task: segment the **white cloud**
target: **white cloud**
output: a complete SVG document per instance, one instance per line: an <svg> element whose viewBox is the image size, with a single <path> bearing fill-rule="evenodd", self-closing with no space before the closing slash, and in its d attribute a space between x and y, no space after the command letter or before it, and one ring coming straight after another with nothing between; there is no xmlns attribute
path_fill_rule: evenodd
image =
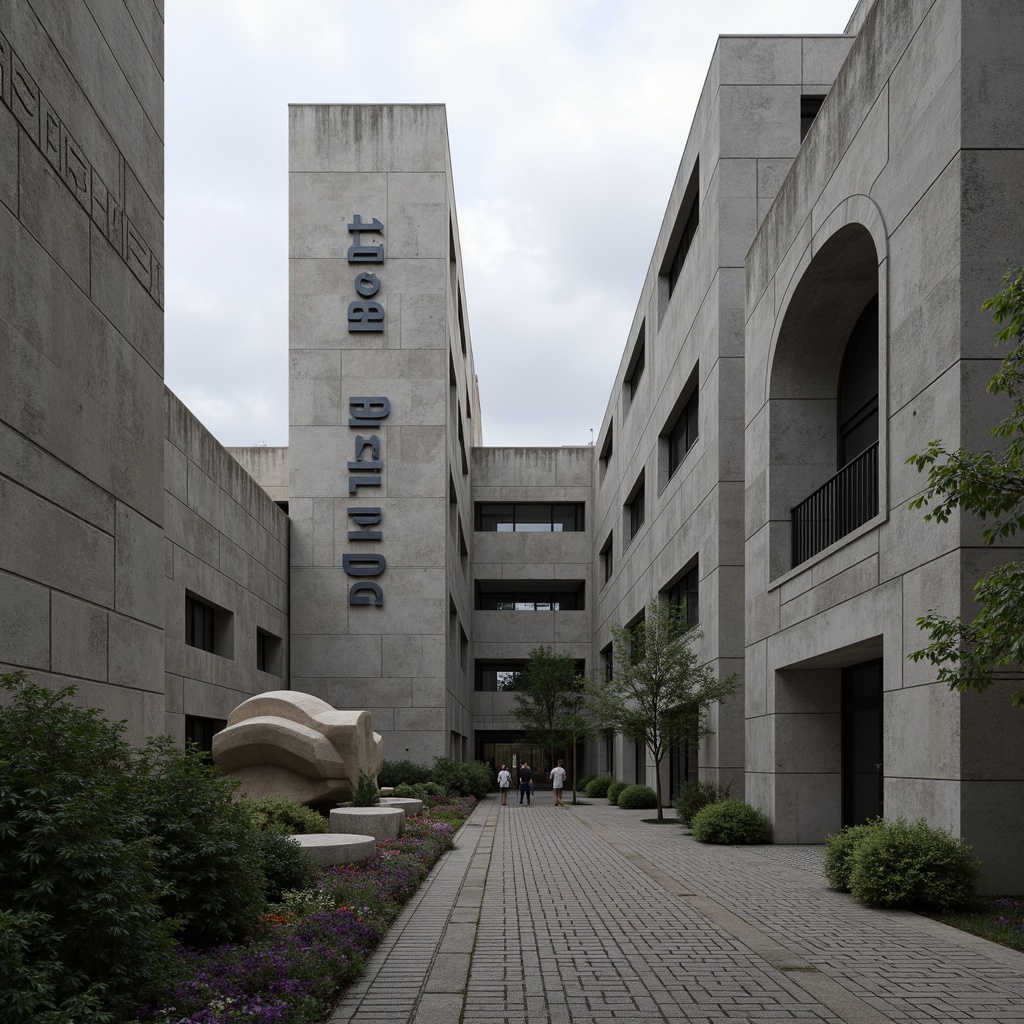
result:
<svg viewBox="0 0 1024 1024"><path fill-rule="evenodd" d="M445 102L447 108L470 319L487 444L585 444L602 416L717 33L841 32L854 0L736 0L718 9L686 0L379 0L371 5L345 0L175 0L167 9L166 373L168 383L224 444L287 444L287 104L291 102Z"/></svg>

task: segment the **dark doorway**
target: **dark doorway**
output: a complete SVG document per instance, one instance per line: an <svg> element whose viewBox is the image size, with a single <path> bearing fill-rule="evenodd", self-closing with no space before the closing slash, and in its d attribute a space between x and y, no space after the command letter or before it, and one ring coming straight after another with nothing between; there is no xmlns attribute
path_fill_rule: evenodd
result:
<svg viewBox="0 0 1024 1024"><path fill-rule="evenodd" d="M554 764L549 753L513 732L487 732L477 731L476 736L476 758L490 765L495 774L502 763L506 764L512 775L513 786L517 785L517 767L524 761L528 761L534 772L534 784L536 789L550 789L549 773ZM556 752L555 757L563 760L564 766L571 776L566 779L566 786L572 788L572 753L570 749ZM577 750L577 773L582 775L582 743Z"/></svg>
<svg viewBox="0 0 1024 1024"><path fill-rule="evenodd" d="M843 825L857 825L883 814L882 705L882 660L876 660L842 669L842 779Z"/></svg>

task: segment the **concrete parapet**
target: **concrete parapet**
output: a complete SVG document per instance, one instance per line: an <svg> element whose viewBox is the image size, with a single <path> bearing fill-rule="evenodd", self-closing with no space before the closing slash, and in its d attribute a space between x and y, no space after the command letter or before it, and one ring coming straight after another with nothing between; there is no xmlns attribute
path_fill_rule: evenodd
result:
<svg viewBox="0 0 1024 1024"><path fill-rule="evenodd" d="M403 798L385 797L381 796L379 805L398 808L404 810L406 817L415 817L422 813L423 809L423 801L415 798Z"/></svg>
<svg viewBox="0 0 1024 1024"><path fill-rule="evenodd" d="M376 855L376 841L373 836L361 834L298 834L291 837L309 853L316 864L324 866L362 862L370 859Z"/></svg>
<svg viewBox="0 0 1024 1024"><path fill-rule="evenodd" d="M406 814L401 808L384 806L375 807L352 807L332 809L329 814L331 833L371 835L377 840L396 839L404 830Z"/></svg>

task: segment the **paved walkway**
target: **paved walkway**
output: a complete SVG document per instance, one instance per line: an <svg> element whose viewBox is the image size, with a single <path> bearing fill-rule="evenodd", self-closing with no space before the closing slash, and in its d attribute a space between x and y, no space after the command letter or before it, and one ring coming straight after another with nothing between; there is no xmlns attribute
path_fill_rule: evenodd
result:
<svg viewBox="0 0 1024 1024"><path fill-rule="evenodd" d="M485 800L457 835L457 848L441 860L374 955L365 976L348 991L329 1024L561 1024L565 1022L814 1022L874 1024L893 1021L992 1022L1024 1021L1024 956L909 913L872 910L825 888L818 847L713 847L696 844L677 827L642 824L651 812L626 812L601 801L555 810L549 793L538 793L533 807L499 806L496 797Z"/></svg>

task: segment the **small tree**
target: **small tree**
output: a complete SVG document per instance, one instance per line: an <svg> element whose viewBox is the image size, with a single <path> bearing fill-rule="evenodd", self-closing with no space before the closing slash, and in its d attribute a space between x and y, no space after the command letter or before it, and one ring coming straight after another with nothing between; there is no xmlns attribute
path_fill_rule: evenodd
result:
<svg viewBox="0 0 1024 1024"><path fill-rule="evenodd" d="M989 450L975 452L961 448L949 453L938 439L929 443L925 451L906 460L928 474L926 489L909 504L911 508L931 507L924 518L945 524L957 507L992 523L982 531L982 543L989 545L1024 528L1024 268L1009 269L1002 279L1003 289L981 307L992 310L995 323L1007 325L995 335L999 344L1014 343L986 388L990 394L1007 396L1012 402L1012 410L992 431L992 435L1006 442L999 454ZM1024 662L1024 563L1012 559L982 575L973 588L982 610L968 623L959 615L948 617L931 610L916 623L930 635L929 645L909 655L913 661L926 660L939 667L938 678L960 692L970 688L981 692L992 684L995 672L1006 665L1018 669ZM1013 705L1024 708L1024 690L1011 697Z"/></svg>
<svg viewBox="0 0 1024 1024"><path fill-rule="evenodd" d="M593 688L591 701L594 717L603 727L615 729L637 743L643 743L654 762L659 821L663 818L661 786L661 764L674 738L689 735L705 736L707 711L711 704L724 699L736 689L739 681L735 675L719 681L710 665L699 662L693 645L702 635L697 627L687 628L684 609L655 599L649 607L645 619L631 628L612 624L614 671L612 678Z"/></svg>
<svg viewBox="0 0 1024 1024"><path fill-rule="evenodd" d="M555 654L551 647L543 645L531 650L522 679L515 693L514 713L528 740L541 746L554 759L555 754L570 742L574 723L571 719L570 706L573 702L573 694L582 689L577 680L575 660L570 654Z"/></svg>

